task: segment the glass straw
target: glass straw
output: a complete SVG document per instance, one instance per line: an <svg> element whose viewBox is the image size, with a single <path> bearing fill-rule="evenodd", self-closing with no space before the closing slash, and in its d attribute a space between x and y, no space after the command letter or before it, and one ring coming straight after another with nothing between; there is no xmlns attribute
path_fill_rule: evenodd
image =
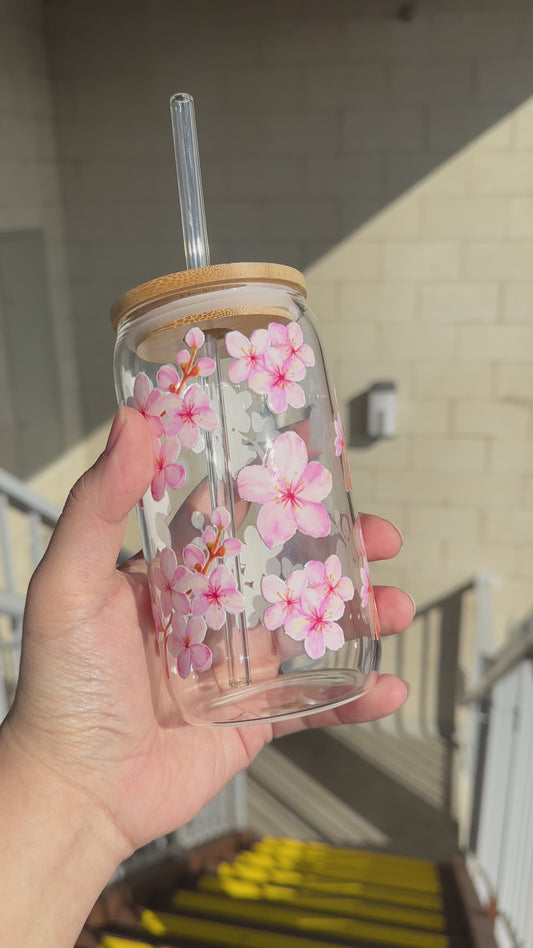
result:
<svg viewBox="0 0 533 948"><path fill-rule="evenodd" d="M171 117L186 265L187 270L210 265L210 258L201 175L193 98L187 93L175 93L170 100ZM212 509L223 504L230 513L232 534L236 536L237 531L234 516L232 479L227 456L227 428L215 339L210 334L206 334L206 353L215 360L217 367L217 383L210 388L207 378L202 380L219 418L219 431L205 432L209 490ZM249 684L251 680L248 650L246 622L244 614L228 615L225 625L225 643L229 684L234 687ZM239 557L234 568L230 567L239 591L243 593Z"/></svg>
<svg viewBox="0 0 533 948"><path fill-rule="evenodd" d="M175 157L186 264L187 269L209 266L210 255L206 223L193 97L186 93L177 93L170 98L170 106Z"/></svg>

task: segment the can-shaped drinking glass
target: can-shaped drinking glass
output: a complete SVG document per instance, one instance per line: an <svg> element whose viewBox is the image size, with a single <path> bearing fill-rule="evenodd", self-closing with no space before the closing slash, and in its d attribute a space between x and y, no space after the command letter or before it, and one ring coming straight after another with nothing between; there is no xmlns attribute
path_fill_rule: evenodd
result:
<svg viewBox="0 0 533 948"><path fill-rule="evenodd" d="M124 294L111 309L116 332L115 377L118 400L145 415L155 444L153 479L138 508L155 627L154 646L159 650L162 672L185 720L197 725L237 725L304 715L339 706L363 694L374 682L380 659L379 627L359 518L353 505L347 452L336 393L328 376L314 317L307 304L304 275L287 266L257 263L235 263L179 272L151 281Z"/></svg>

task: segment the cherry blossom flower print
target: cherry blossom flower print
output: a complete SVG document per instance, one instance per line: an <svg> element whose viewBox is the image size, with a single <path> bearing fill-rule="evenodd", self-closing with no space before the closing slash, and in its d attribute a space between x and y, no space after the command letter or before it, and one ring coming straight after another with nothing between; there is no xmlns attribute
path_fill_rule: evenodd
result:
<svg viewBox="0 0 533 948"><path fill-rule="evenodd" d="M278 436L268 454L266 466L249 465L240 471L237 478L237 488L242 499L262 505L257 520L257 529L266 546L272 548L289 540L298 530L314 538L327 536L330 531L330 517L321 501L330 493L332 486L332 477L329 471L316 461L309 462L305 442L295 432L289 431Z"/></svg>
<svg viewBox="0 0 533 948"><path fill-rule="evenodd" d="M335 453L337 457L341 456L345 447L344 428L340 416L338 416L334 419L335 439L334 445Z"/></svg>
<svg viewBox="0 0 533 948"><path fill-rule="evenodd" d="M160 416L164 409L164 399L161 393L158 389L154 389L150 380L145 372L139 372L135 379L133 396L127 398L127 405L134 408L142 414L148 421L153 438L156 439L160 437L164 434L164 426Z"/></svg>
<svg viewBox="0 0 533 948"><path fill-rule="evenodd" d="M288 405L294 408L301 408L305 405L306 397L303 388L297 383L304 377L305 369L302 364L290 359L285 359L281 351L271 348L265 353L263 370L257 372L254 381L254 390L267 396L268 405L272 412L278 414L287 410Z"/></svg>
<svg viewBox="0 0 533 948"><path fill-rule="evenodd" d="M284 412L289 405L295 408L303 408L306 400L304 391L298 383L305 377L307 367L314 365L315 358L311 347L304 343L302 329L296 322L292 321L286 325L279 323L271 323L268 328L255 330L249 338L238 331L232 331L227 334L225 342L228 353L235 361L231 362L228 371L228 378L235 384L247 381L251 389L259 394L266 395L270 410L277 414Z"/></svg>
<svg viewBox="0 0 533 948"><path fill-rule="evenodd" d="M371 589L371 584L369 570L368 566L366 564L360 568L361 583L362 583L360 595L362 608L366 608L369 602Z"/></svg>
<svg viewBox="0 0 533 948"><path fill-rule="evenodd" d="M175 551L169 547L164 548L160 557L159 566L154 567L153 578L156 587L160 592L160 605L162 614L168 617L173 611L185 615L189 613L189 601L186 592L188 586L187 569L183 566L178 566Z"/></svg>
<svg viewBox="0 0 533 948"><path fill-rule="evenodd" d="M217 426L217 417L210 405L208 396L197 383L193 383L185 391L184 396L176 396L172 401L166 428L167 436L177 435L182 444L191 448L195 446L200 436L200 429L212 432Z"/></svg>
<svg viewBox="0 0 533 948"><path fill-rule="evenodd" d="M287 635L297 641L303 641L305 650L310 659L317 660L325 654L326 648L335 651L341 648L345 641L342 627L335 621L342 616L345 608L344 602L335 596L324 596L319 588L307 588L302 594L300 601L300 611L287 618L284 628Z"/></svg>
<svg viewBox="0 0 533 948"><path fill-rule="evenodd" d="M289 617L299 613L300 599L306 585L306 575L304 570L295 570L289 576L286 582L274 575L264 576L261 582L261 591L264 598L267 602L272 603L264 612L263 623L268 630L273 631L283 626Z"/></svg>
<svg viewBox="0 0 533 948"><path fill-rule="evenodd" d="M229 365L228 376L231 382L235 384L248 380L250 387L254 388L254 381L258 371L263 370L263 359L265 350L269 342L269 336L267 330L259 329L254 331L249 339L239 331L231 331L226 335L225 342L228 354L236 360Z"/></svg>
<svg viewBox="0 0 533 948"><path fill-rule="evenodd" d="M195 543L191 543L184 548L183 553L183 561L188 570L193 570L197 572L201 572L205 564L207 557L206 553Z"/></svg>
<svg viewBox="0 0 533 948"><path fill-rule="evenodd" d="M180 441L174 437L168 437L162 441L155 441L155 454L154 463L155 471L151 484L151 490L154 500L159 501L163 498L167 486L174 490L178 490L186 481L186 472L182 465L175 463L181 448Z"/></svg>
<svg viewBox="0 0 533 948"><path fill-rule="evenodd" d="M285 325L277 323L271 323L268 328L269 341L274 348L280 350L283 358L300 362L304 369L304 374L307 367L314 366L315 362L315 357L312 348L303 342L303 333L301 327L293 321Z"/></svg>
<svg viewBox="0 0 533 948"><path fill-rule="evenodd" d="M245 607L244 597L237 589L235 579L224 566L219 565L208 575L197 573L190 577L190 586L192 597L192 615L197 616L203 616L211 629L217 630L223 627L226 620L226 613L235 614L243 612Z"/></svg>
<svg viewBox="0 0 533 948"><path fill-rule="evenodd" d="M177 659L177 667L178 675L183 679L188 678L193 670L199 673L206 672L212 665L212 653L210 648L204 643L207 627L205 620L201 617L195 616L187 618L176 614L172 619L172 630L167 640L168 652Z"/></svg>
<svg viewBox="0 0 533 948"><path fill-rule="evenodd" d="M324 597L332 596L338 598L344 603L354 598L354 587L350 578L342 576L342 566L338 555L333 554L328 557L324 563L319 561L309 561L305 566L305 575L310 588L318 589Z"/></svg>

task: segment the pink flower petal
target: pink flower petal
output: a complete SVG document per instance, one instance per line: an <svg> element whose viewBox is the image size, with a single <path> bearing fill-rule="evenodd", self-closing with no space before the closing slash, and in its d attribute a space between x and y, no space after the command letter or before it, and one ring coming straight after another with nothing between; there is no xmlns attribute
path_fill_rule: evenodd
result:
<svg viewBox="0 0 533 948"><path fill-rule="evenodd" d="M181 446L180 441L175 437L167 437L160 447L159 457L163 460L165 464L175 461L179 455Z"/></svg>
<svg viewBox="0 0 533 948"><path fill-rule="evenodd" d="M325 581L325 567L323 563L319 561L308 561L305 565L305 571L309 585L312 587L317 586L321 586Z"/></svg>
<svg viewBox="0 0 533 948"><path fill-rule="evenodd" d="M191 617L187 623L187 634L193 644L202 642L205 637L207 626L205 620L201 617Z"/></svg>
<svg viewBox="0 0 533 948"><path fill-rule="evenodd" d="M261 504L274 500L275 496L274 483L272 476L268 470L261 466L256 464L247 466L240 471L237 478L237 485L241 498L245 500Z"/></svg>
<svg viewBox="0 0 533 948"><path fill-rule="evenodd" d="M295 534L297 526L293 510L289 507L285 507L275 501L269 501L260 508L256 523L259 534L269 548L273 548L280 544L284 543L288 540ZM329 517L328 519L328 532L329 530Z"/></svg>
<svg viewBox="0 0 533 948"><path fill-rule="evenodd" d="M234 384L238 384L246 380L249 374L249 365L243 360L239 360L230 364L228 368L228 376L230 381Z"/></svg>
<svg viewBox="0 0 533 948"><path fill-rule="evenodd" d="M204 565L206 558L205 553L195 544L188 544L183 551L183 560L186 566L190 570L195 570L197 565L201 567Z"/></svg>
<svg viewBox="0 0 533 948"><path fill-rule="evenodd" d="M263 618L263 623L266 629L273 631L283 626L287 613L287 606L283 603L277 603L266 608Z"/></svg>
<svg viewBox="0 0 533 948"><path fill-rule="evenodd" d="M200 348L204 344L205 340L204 333L200 329L195 327L188 331L185 337L185 341L187 345L191 348L195 347Z"/></svg>
<svg viewBox="0 0 533 948"><path fill-rule="evenodd" d="M307 449L302 438L293 431L289 431L277 437L269 453L267 464L267 468L275 478L286 478L293 482L301 477L308 465Z"/></svg>
<svg viewBox="0 0 533 948"><path fill-rule="evenodd" d="M217 532L212 526L208 526L202 534L202 539L205 544L210 544L214 543L217 538Z"/></svg>
<svg viewBox="0 0 533 948"><path fill-rule="evenodd" d="M218 527L222 527L224 529L228 527L231 519L229 511L224 507L218 507L213 511L212 518L212 522L214 526Z"/></svg>
<svg viewBox="0 0 533 948"><path fill-rule="evenodd" d="M186 349L182 349L177 353L176 360L177 364L181 367L188 365L190 361L190 352Z"/></svg>
<svg viewBox="0 0 533 948"><path fill-rule="evenodd" d="M325 645L323 632L319 629L312 629L305 639L304 646L306 652L311 659L315 660L322 657L325 653L326 646Z"/></svg>
<svg viewBox="0 0 533 948"><path fill-rule="evenodd" d="M352 581L347 577L342 577L338 582L335 589L335 593L344 601L350 601L354 596L354 586Z"/></svg>
<svg viewBox="0 0 533 948"><path fill-rule="evenodd" d="M288 392L286 387L284 385L283 387L275 385L268 390L268 403L271 411L277 414L283 413L287 409L288 401Z"/></svg>
<svg viewBox="0 0 533 948"><path fill-rule="evenodd" d="M287 587L291 595L291 598L299 597L303 592L306 586L307 580L306 574L304 570L294 570L289 576L287 580Z"/></svg>
<svg viewBox="0 0 533 948"><path fill-rule="evenodd" d="M216 630L221 629L226 620L226 614L224 608L217 602L211 601L205 613L204 614L206 622L211 629Z"/></svg>
<svg viewBox="0 0 533 948"><path fill-rule="evenodd" d="M196 364L200 377L206 377L212 374L216 369L216 363L212 358L203 357L198 360Z"/></svg>
<svg viewBox="0 0 533 948"><path fill-rule="evenodd" d="M243 359L250 347L250 340L239 331L234 330L226 334L225 339L225 343L227 351L232 357L239 359Z"/></svg>
<svg viewBox="0 0 533 948"><path fill-rule="evenodd" d="M184 484L186 480L186 472L183 466L178 464L169 464L165 470L166 480L169 487L174 490L180 489Z"/></svg>
<svg viewBox="0 0 533 948"><path fill-rule="evenodd" d="M341 578L342 570L341 563L339 557L335 554L331 554L326 560L324 564L326 576L333 581L337 581Z"/></svg>
<svg viewBox="0 0 533 948"><path fill-rule="evenodd" d="M177 658L177 668L179 676L183 679L188 678L191 672L191 650L182 646Z"/></svg>
<svg viewBox="0 0 533 948"><path fill-rule="evenodd" d="M295 613L286 619L284 628L287 635L297 641L304 640L308 634L310 626L309 618L304 615Z"/></svg>
<svg viewBox="0 0 533 948"><path fill-rule="evenodd" d="M271 344L275 346L283 346L287 344L287 328L285 325L273 322L268 325L268 333Z"/></svg>
<svg viewBox="0 0 533 948"><path fill-rule="evenodd" d="M195 596L201 595L206 593L209 587L209 582L207 577L203 574L199 573L195 573L190 576L189 581L189 587Z"/></svg>
<svg viewBox="0 0 533 948"><path fill-rule="evenodd" d="M301 408L305 405L306 399L304 391L297 382L290 382L286 388L287 400L290 405L295 408Z"/></svg>
<svg viewBox="0 0 533 948"><path fill-rule="evenodd" d="M229 589L224 591L221 597L224 609L231 614L237 614L242 612L245 607L245 601L243 595L236 589Z"/></svg>
<svg viewBox="0 0 533 948"><path fill-rule="evenodd" d="M223 543L224 556L236 556L241 552L242 548L242 543L237 538L230 537L225 539Z"/></svg>
<svg viewBox="0 0 533 948"><path fill-rule="evenodd" d="M293 509L293 516L298 529L307 535L317 538L329 535L330 531L330 518L326 510L322 504L318 503L305 503L305 507Z"/></svg>
<svg viewBox="0 0 533 948"><path fill-rule="evenodd" d="M275 575L264 575L261 581L261 593L266 600L271 603L275 603L285 595L286 591L286 585L283 580Z"/></svg>
<svg viewBox="0 0 533 948"><path fill-rule="evenodd" d="M316 461L311 461L306 467L302 477L302 481L304 485L304 490L301 496L306 500L315 501L321 501L329 494L332 488L332 475L323 465Z"/></svg>
<svg viewBox="0 0 533 948"><path fill-rule="evenodd" d="M323 634L325 646L329 649L335 651L339 650L344 644L345 640L342 628L335 622L329 622L324 630Z"/></svg>
<svg viewBox="0 0 533 948"><path fill-rule="evenodd" d="M206 672L212 665L212 653L210 648L204 644L193 644L190 648L192 664L198 673Z"/></svg>
<svg viewBox="0 0 533 948"><path fill-rule="evenodd" d="M181 378L176 369L176 368L170 365L166 365L159 369L157 376L157 381L160 388L166 391L172 386L176 388L180 385Z"/></svg>
<svg viewBox="0 0 533 948"><path fill-rule="evenodd" d="M174 416L172 430L177 433L182 444L186 447L192 448L196 445L199 439L200 435L199 429L194 420L186 418L180 415Z"/></svg>
<svg viewBox="0 0 533 948"><path fill-rule="evenodd" d="M151 490L154 500L158 501L162 499L165 493L166 485L166 481L165 474L161 471L158 470L153 477L151 484Z"/></svg>

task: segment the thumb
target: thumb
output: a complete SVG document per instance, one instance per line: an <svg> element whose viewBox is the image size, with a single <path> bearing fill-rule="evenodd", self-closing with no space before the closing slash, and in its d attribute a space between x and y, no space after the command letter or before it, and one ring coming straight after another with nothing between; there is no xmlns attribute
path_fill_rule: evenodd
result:
<svg viewBox="0 0 533 948"><path fill-rule="evenodd" d="M124 536L128 514L147 489L153 475L153 443L148 423L136 410L122 406L118 410L112 425L105 450L92 467L79 479L71 490L42 564L45 570L51 569L57 581L72 583L75 589L90 577L92 586L95 579L105 579L114 570Z"/></svg>

